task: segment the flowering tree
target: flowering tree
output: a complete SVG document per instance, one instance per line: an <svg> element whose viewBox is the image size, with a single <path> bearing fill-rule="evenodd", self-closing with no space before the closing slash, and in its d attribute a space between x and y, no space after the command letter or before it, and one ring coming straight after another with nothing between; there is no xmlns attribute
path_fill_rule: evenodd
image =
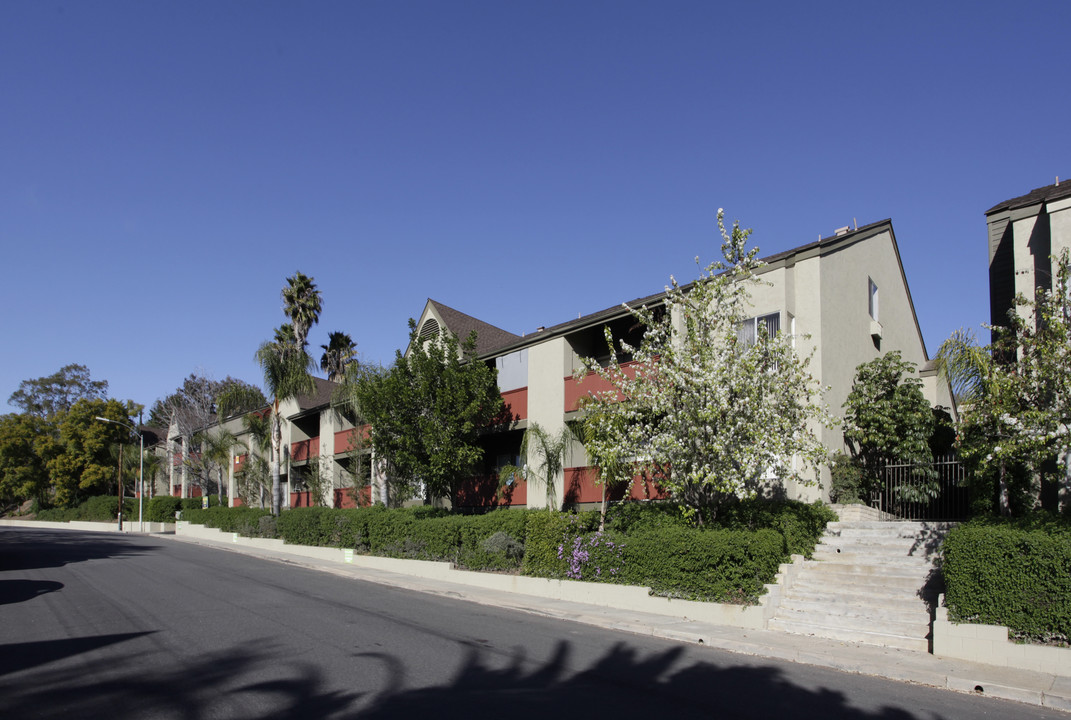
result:
<svg viewBox="0 0 1071 720"><path fill-rule="evenodd" d="M939 355L953 376L964 367L972 399L965 409L960 430L960 443L965 459L975 467L980 478L995 478L999 511L1005 513L1028 509L1040 500L1041 506L1055 509L1061 485L1067 492L1068 464L1071 453L1071 258L1066 250L1052 262L1054 270L1051 289L1038 288L1032 301L1022 296L1016 298L1017 312L1011 313L1007 326L993 328L994 342L990 352L980 351L955 336L944 344Z"/></svg>
<svg viewBox="0 0 1071 720"><path fill-rule="evenodd" d="M700 277L688 286L680 286L673 277L660 306L627 308L646 331L637 347L620 340L616 346L607 329L610 359L606 366L587 358L579 377L594 373L608 382L613 389L591 394L601 439L592 456L599 458L606 447L619 446L610 459L629 458L636 470L654 478L692 513L705 509L716 511L717 502L727 496L755 495L768 482L794 481L811 486L827 453L814 433L815 425L832 423L827 410L815 399L820 389L808 370L809 358L800 358L793 349L791 337L761 324L759 333L743 333L748 314L751 289L758 283L756 249L745 249L749 232L734 224L730 233L725 229L723 211L717 211L724 260L700 269ZM619 353L630 355L633 361L622 366Z"/></svg>

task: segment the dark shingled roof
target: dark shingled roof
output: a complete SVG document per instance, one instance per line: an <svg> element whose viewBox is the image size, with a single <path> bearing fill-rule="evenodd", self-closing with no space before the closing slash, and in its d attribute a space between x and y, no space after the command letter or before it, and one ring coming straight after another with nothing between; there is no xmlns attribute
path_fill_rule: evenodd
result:
<svg viewBox="0 0 1071 720"><path fill-rule="evenodd" d="M621 303L599 311L549 327L522 337L514 336L517 346L538 342L541 338L560 334L605 320L623 315L628 312ZM764 265L769 265L801 253L814 249L818 249L847 242L858 236L887 226L891 229L891 219L886 219L859 227L844 234L825 237L813 242L759 259ZM632 300L626 303L629 307L640 307L644 305L656 305L664 300L667 293L664 291ZM505 343L493 349L508 347ZM688 288L691 282L682 286ZM765 271L760 269L759 274Z"/></svg>
<svg viewBox="0 0 1071 720"><path fill-rule="evenodd" d="M325 407L330 404L333 393L338 384L325 379L314 377L315 391L309 395L303 395L296 398L299 409L303 411L315 408Z"/></svg>
<svg viewBox="0 0 1071 720"><path fill-rule="evenodd" d="M473 330L477 333L477 356L483 356L499 348L518 341L521 337L461 312L429 298L429 302L433 305L446 328L457 336L459 340L464 341Z"/></svg>
<svg viewBox="0 0 1071 720"><path fill-rule="evenodd" d="M1071 196L1071 182L1065 182L1034 189L1030 193L999 203L985 212L986 216L999 212L1017 209L1044 202L1051 201Z"/></svg>

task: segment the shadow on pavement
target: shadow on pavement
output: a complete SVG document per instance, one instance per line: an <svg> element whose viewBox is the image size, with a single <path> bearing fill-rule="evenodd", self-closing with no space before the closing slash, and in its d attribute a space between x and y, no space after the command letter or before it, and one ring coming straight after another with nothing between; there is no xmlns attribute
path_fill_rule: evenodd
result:
<svg viewBox="0 0 1071 720"><path fill-rule="evenodd" d="M134 652L109 658L82 656L82 668L92 661L92 672L72 672L71 663L0 678L0 692L9 718L183 718L193 720L212 717L297 719L314 718L466 718L508 718L514 720L609 717L732 718L790 717L796 720L843 718L858 720L902 720L940 717L931 711L919 716L897 707L862 709L849 705L842 693L823 688L810 689L791 683L778 668L759 665L726 665L682 660L683 648L643 655L621 643L585 669L573 666L569 644L562 642L546 663L528 661L521 649L505 655L467 644L449 682L423 685L416 668L408 668L393 654L354 654L351 666L333 668L336 682L330 682L322 666L281 656L265 644L180 660L163 670L148 669L147 656ZM124 637L87 638L86 643L119 642ZM32 651L43 657L52 651L47 645ZM19 648L3 647L4 656ZM87 651L74 646L64 651Z"/></svg>
<svg viewBox="0 0 1071 720"><path fill-rule="evenodd" d="M19 579L5 580L0 579L0 605L12 604L26 601L47 593L56 591L64 587L63 583L52 581Z"/></svg>
<svg viewBox="0 0 1071 720"><path fill-rule="evenodd" d="M23 570L57 567L90 560L145 553L154 549L144 543L133 542L128 538L116 535L66 530L59 530L11 528L0 528L0 571Z"/></svg>

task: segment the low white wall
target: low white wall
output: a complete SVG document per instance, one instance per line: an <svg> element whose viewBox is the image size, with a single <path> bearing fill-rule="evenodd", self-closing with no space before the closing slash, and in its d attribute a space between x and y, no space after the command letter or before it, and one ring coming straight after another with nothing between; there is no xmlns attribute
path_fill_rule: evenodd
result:
<svg viewBox="0 0 1071 720"><path fill-rule="evenodd" d="M55 522L27 520L0 519L0 526L20 527L44 529L72 529L95 532L119 532L117 522L89 522L81 521ZM171 523L158 523L144 522L140 527L137 520L124 520L122 532L127 533L167 533L174 532L175 526Z"/></svg>
<svg viewBox="0 0 1071 720"><path fill-rule="evenodd" d="M514 592L532 596L604 606L752 629L763 629L768 614L764 597L762 605L750 606L701 602L651 596L649 588L569 580L560 580L455 569L450 563L368 556L337 548L314 547L285 544L281 541L250 538L180 521L176 525L176 535L273 550L290 554L419 577L438 579L474 587Z"/></svg>
<svg viewBox="0 0 1071 720"><path fill-rule="evenodd" d="M948 618L948 610L944 605L944 596L940 595L933 625L933 654L938 657L950 658L1031 671L1036 671L1071 677L1071 648L1064 648L1018 643L1009 639L1007 627L993 625L951 622Z"/></svg>

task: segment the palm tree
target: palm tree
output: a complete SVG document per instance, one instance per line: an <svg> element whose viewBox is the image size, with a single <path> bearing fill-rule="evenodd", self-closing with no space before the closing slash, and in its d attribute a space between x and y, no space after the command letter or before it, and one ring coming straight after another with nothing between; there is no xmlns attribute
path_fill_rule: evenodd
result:
<svg viewBox="0 0 1071 720"><path fill-rule="evenodd" d="M231 451L238 444L237 437L230 431L219 426L215 433L205 432L200 434L199 440L202 448L202 457L216 467L218 480L217 487L217 494L220 505L222 505L222 492L224 473L224 469L229 467L231 460Z"/></svg>
<svg viewBox="0 0 1071 720"><path fill-rule="evenodd" d="M313 367L313 361L301 345L293 346L277 342L268 341L262 344L254 357L263 370L266 390L271 397L270 410L271 440L272 514L278 516L281 505L280 469L281 463L281 421L280 406L283 401L297 396L314 392L315 386L310 372Z"/></svg>
<svg viewBox="0 0 1071 720"><path fill-rule="evenodd" d="M512 476L518 475L527 479L535 479L546 483L547 508L552 511L560 508L560 503L556 500L554 490L554 480L564 467L564 456L573 434L569 426L562 427L557 433L551 434L536 422L532 422L523 435L520 448L520 457L533 461L533 466L526 465L521 468L510 465L500 468L500 482L504 482Z"/></svg>
<svg viewBox="0 0 1071 720"><path fill-rule="evenodd" d="M968 405L979 402L985 397L987 384L992 374L993 353L990 348L979 346L972 330L960 328L942 343L935 358L936 369L948 379L956 402Z"/></svg>
<svg viewBox="0 0 1071 720"><path fill-rule="evenodd" d="M249 412L243 418L243 425L250 438L247 458L241 469L242 478L241 487L243 488L241 497L248 503L251 490L255 485L258 495L258 505L263 508L265 504L264 494L266 487L267 479L270 475L270 469L263 457L271 452L271 427L270 414L262 412Z"/></svg>
<svg viewBox="0 0 1071 720"><path fill-rule="evenodd" d="M160 456L147 448L143 455L141 472L143 472L144 482L143 492L147 493L147 498L151 499L155 494L157 479L157 475L162 469L163 465Z"/></svg>
<svg viewBox="0 0 1071 720"><path fill-rule="evenodd" d="M284 312L291 322L295 339L295 343L299 349L304 349L307 343L307 335L312 326L317 323L322 309L321 295L312 279L299 271L286 280L288 284L282 291L281 296L285 303Z"/></svg>
<svg viewBox="0 0 1071 720"><path fill-rule="evenodd" d="M342 382L346 368L354 360L356 353L355 344L349 335L343 332L330 332L329 337L329 344L320 346L324 351L320 363L320 369L326 373L329 381L336 382Z"/></svg>

